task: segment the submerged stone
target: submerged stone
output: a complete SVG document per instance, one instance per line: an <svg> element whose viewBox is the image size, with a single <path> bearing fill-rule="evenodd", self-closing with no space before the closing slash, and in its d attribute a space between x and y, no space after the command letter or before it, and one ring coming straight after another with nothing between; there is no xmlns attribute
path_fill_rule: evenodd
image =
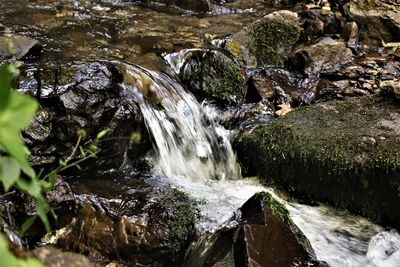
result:
<svg viewBox="0 0 400 267"><path fill-rule="evenodd" d="M208 0L145 0L145 2L156 2L168 5L174 5L183 9L196 12L203 13L211 11L212 7L211 2Z"/></svg>
<svg viewBox="0 0 400 267"><path fill-rule="evenodd" d="M365 97L340 101L334 101L307 107L302 107L284 117L276 119L268 126L264 126L249 133L243 133L240 139L236 142L239 158L243 168L248 174L257 175L263 178L265 183L274 184L287 190L295 195L303 198L330 202L338 206L368 217L376 221L399 228L400 212L397 208L400 203L400 198L398 189L400 184L399 123L400 116L398 112L399 105L395 100L378 97Z"/></svg>

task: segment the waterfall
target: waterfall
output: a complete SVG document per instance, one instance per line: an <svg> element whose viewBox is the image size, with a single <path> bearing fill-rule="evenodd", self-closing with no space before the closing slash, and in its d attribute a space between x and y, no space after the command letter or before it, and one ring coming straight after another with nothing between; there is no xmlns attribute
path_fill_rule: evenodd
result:
<svg viewBox="0 0 400 267"><path fill-rule="evenodd" d="M235 155L229 141L228 132L217 123L217 113L210 107L205 107L198 103L194 96L185 90L180 84L164 74L150 71L140 67L125 64L125 81L122 85L127 92L131 93L137 99L147 127L153 138L158 158L158 170L163 174L170 177L177 177L205 182L212 180L237 180L240 176L240 172Z"/></svg>
<svg viewBox="0 0 400 267"><path fill-rule="evenodd" d="M199 210L202 215L197 225L197 229L200 234L214 230L230 220L234 211L256 192L265 191L272 193L271 189L260 185L256 179L241 179L240 172L235 155L229 142L229 133L218 124L218 113L209 106L202 105L176 81L164 74L150 71L138 66L123 64L124 81L121 85L127 94L139 104L147 127L152 136L157 155L157 170L171 186L175 186L189 194L192 198L203 200L199 202ZM400 235L396 232L384 232L385 229L362 218L339 212L329 207L322 205L314 207L280 200L288 209L296 225L304 232L314 248L319 260L324 260L331 266L400 266Z"/></svg>

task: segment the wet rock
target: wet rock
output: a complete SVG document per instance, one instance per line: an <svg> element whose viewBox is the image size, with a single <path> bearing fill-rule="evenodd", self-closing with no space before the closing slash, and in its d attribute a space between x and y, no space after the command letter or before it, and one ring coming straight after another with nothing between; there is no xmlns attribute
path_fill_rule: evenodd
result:
<svg viewBox="0 0 400 267"><path fill-rule="evenodd" d="M254 87L257 92L262 99L271 99L276 105L283 104L289 104L293 106L298 106L304 104L310 104L315 101L318 94L317 89L318 81L310 79L306 79L301 75L293 73L283 69L269 68L268 69L264 69L257 72L250 78L249 85Z"/></svg>
<svg viewBox="0 0 400 267"><path fill-rule="evenodd" d="M212 6L209 0L144 0L147 2L156 2L168 5L173 5L179 7L183 9L201 13L203 13L211 11L212 7Z"/></svg>
<svg viewBox="0 0 400 267"><path fill-rule="evenodd" d="M343 39L347 42L347 46L350 47L355 48L357 45L358 41L359 29L357 23L353 22L348 22L344 27L341 35Z"/></svg>
<svg viewBox="0 0 400 267"><path fill-rule="evenodd" d="M71 266L82 267L95 267L95 264L90 262L85 256L70 252L63 252L58 249L48 246L37 248L32 251L32 253L35 257L47 267L67 267Z"/></svg>
<svg viewBox="0 0 400 267"><path fill-rule="evenodd" d="M278 202L269 194L264 192L257 194L248 200L236 213L236 218L237 226L221 229L215 233L206 235L200 238L199 242L190 250L184 266L323 266L316 259L315 253L307 239L291 220L288 212L284 206Z"/></svg>
<svg viewBox="0 0 400 267"><path fill-rule="evenodd" d="M316 44L306 47L302 51L297 52L297 56L300 57L305 58L304 72L312 77L318 77L321 72L329 71L334 70L338 68L342 65L346 63L351 61L353 57L352 51L342 42L336 41L330 38L325 38Z"/></svg>
<svg viewBox="0 0 400 267"><path fill-rule="evenodd" d="M400 99L400 80L396 79L397 80L385 80L380 82L379 86L384 90L394 94L397 99Z"/></svg>
<svg viewBox="0 0 400 267"><path fill-rule="evenodd" d="M77 139L77 132L80 128L87 132L86 141L94 140L99 132L105 128L109 128L109 136L119 137L124 136L130 136L132 132L141 132L143 127L141 114L137 104L133 99L128 97L119 84L122 80L122 75L113 63L76 63L59 66L49 66L49 70L39 67L27 69L21 77L18 90L36 97L40 103L40 108L32 123L26 130L24 134L25 141L31 149L32 153L30 160L33 165L45 165L57 163L58 159L66 156L71 150ZM120 138L110 142L104 142L100 145L106 155L112 151L113 156L121 155L120 162L115 164L121 164L123 154L130 145L128 138ZM134 145L128 151L128 155L137 155L141 149L133 149ZM144 141L146 133L142 133Z"/></svg>
<svg viewBox="0 0 400 267"><path fill-rule="evenodd" d="M218 50L185 50L180 53L180 63L176 66L176 70L183 83L187 86L187 89L193 92L198 97L203 99L208 98L220 101L224 103L229 103L238 104L243 102L246 94L246 84L244 75L241 70L240 66L229 56Z"/></svg>
<svg viewBox="0 0 400 267"><path fill-rule="evenodd" d="M79 207L77 215L56 242L57 246L65 249L79 252L97 258L111 260L116 259L135 264L170 266L180 261L185 249L195 230L196 209L186 195L176 190L160 194L154 201L135 199L113 199L100 197L93 195L76 195Z"/></svg>
<svg viewBox="0 0 400 267"><path fill-rule="evenodd" d="M238 129L251 127L255 125L268 124L270 123L274 108L272 104L267 100L262 100L254 103L243 104L237 107L231 107L224 111L221 115L221 123L225 128L230 129Z"/></svg>
<svg viewBox="0 0 400 267"><path fill-rule="evenodd" d="M26 36L18 35L11 35L9 36L0 36L0 60L8 59L14 56L18 59L25 60L39 58L43 48L41 44L36 40ZM9 43L12 43L14 48L13 55L9 49Z"/></svg>
<svg viewBox="0 0 400 267"><path fill-rule="evenodd" d="M299 20L297 14L293 12L285 10L280 10L267 15L263 18L253 23L241 31L233 35L230 39L226 41L225 48L231 52L242 64L249 67L271 65L275 66L283 64L292 50L293 46L299 38L301 30L299 26Z"/></svg>
<svg viewBox="0 0 400 267"><path fill-rule="evenodd" d="M351 21L355 21L360 27L360 41L369 44L380 44L382 40L386 42L398 40L400 31L400 15L398 2L393 1L375 0L363 0L359 1L351 1L343 7L346 15Z"/></svg>
<svg viewBox="0 0 400 267"><path fill-rule="evenodd" d="M365 97L343 101L334 101L297 109L285 116L274 120L269 126L265 126L248 134L243 133L242 138L237 140L238 155L245 173L263 176L266 183L274 183L284 188L293 194L308 199L323 200L383 223L399 228L400 214L395 208L400 204L398 189L400 183L399 175L400 157L399 152L398 109L398 104L394 99L374 97Z"/></svg>

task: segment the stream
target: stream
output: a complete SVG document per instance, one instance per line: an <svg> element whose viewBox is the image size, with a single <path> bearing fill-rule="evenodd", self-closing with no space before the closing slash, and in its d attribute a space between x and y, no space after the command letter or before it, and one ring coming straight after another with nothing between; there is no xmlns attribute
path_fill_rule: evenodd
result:
<svg viewBox="0 0 400 267"><path fill-rule="evenodd" d="M229 141L230 133L218 124L218 110L210 105L200 103L178 83L167 76L148 70L127 66L129 75L136 77L137 84L124 86L125 90L132 92L132 98L140 98L141 107L148 130L152 134L157 155L153 160L155 174L160 178L161 182L184 191L195 199L199 200L201 218L197 225L197 230L199 234L211 232L225 224L229 224L232 214L247 200L257 192L266 191L271 193L279 200L278 194L273 189L262 186L255 177L251 178L242 178L238 164ZM348 266L400 266L400 234L394 230L387 230L361 217L354 216L322 204L312 206L280 200L288 209L296 225L304 232L316 252L318 260L324 261L331 267ZM154 92L161 101L159 109L142 95L144 83L148 85L147 92Z"/></svg>
<svg viewBox="0 0 400 267"><path fill-rule="evenodd" d="M234 212L256 193L263 191L269 192L288 209L293 220L309 240L319 260L325 262L332 267L357 267L372 266L383 267L400 266L400 235L397 231L380 226L364 218L318 203L312 206L289 201L283 194L263 185L256 177L243 177L230 141L235 132L222 127L222 112L216 104L205 100L200 103L192 93L188 92L176 77L180 73L175 73L183 63L178 51L203 48L205 42L210 45L209 39L235 33L254 20L279 8L265 5L259 1L239 1L227 4L227 8L219 9L196 16L181 10L173 10L163 7L150 8L124 1L69 1L27 0L0 1L0 25L5 27L4 32L31 36L42 42L45 52L36 64L40 66L61 66L66 62L90 62L94 60L102 60L123 65L125 79L120 85L128 99L138 104L153 145L153 151L146 154L146 160L151 163L151 178L164 186L181 190L197 201L201 217L196 223L196 235L218 231L222 226L231 224Z"/></svg>

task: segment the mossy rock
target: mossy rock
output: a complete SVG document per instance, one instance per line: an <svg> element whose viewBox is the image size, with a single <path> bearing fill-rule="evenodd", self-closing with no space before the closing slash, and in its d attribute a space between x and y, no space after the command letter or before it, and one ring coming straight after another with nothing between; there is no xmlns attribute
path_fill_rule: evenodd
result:
<svg viewBox="0 0 400 267"><path fill-rule="evenodd" d="M277 185L302 198L329 202L353 212L367 216L379 222L400 228L400 189L400 121L399 104L392 99L374 97L337 101L300 108L284 117L277 118L270 125L262 127L248 134L243 133L240 140L236 142L239 158L244 169L250 174L256 174L263 178L265 183Z"/></svg>
<svg viewBox="0 0 400 267"><path fill-rule="evenodd" d="M359 38L361 42L374 45L381 45L382 41L387 42L399 41L400 27L400 19L398 2L394 1L372 0L359 0L357 1L350 1L343 7L344 13L348 20L356 22L360 29Z"/></svg>
<svg viewBox="0 0 400 267"><path fill-rule="evenodd" d="M172 189L171 191L156 200L156 202L164 209L166 209L170 216L168 216L167 223L169 231L169 237L167 246L169 249L171 255L175 257L184 249L193 235L195 230L195 222L198 218L199 214L197 207L197 203L189 198L188 195L183 192L176 189Z"/></svg>
<svg viewBox="0 0 400 267"><path fill-rule="evenodd" d="M233 35L231 39L226 42L226 49L230 51L244 65L249 67L262 66L279 66L283 64L291 53L293 45L296 43L300 36L301 30L298 23L298 14L285 10L274 12L255 22L250 25L242 31Z"/></svg>
<svg viewBox="0 0 400 267"><path fill-rule="evenodd" d="M238 63L234 61L231 57L218 50L200 49L196 49L187 51L184 56L185 61L179 71L179 75L182 81L188 88L192 92L200 99L210 99L225 103L239 104L243 102L246 94L246 83L245 78Z"/></svg>

